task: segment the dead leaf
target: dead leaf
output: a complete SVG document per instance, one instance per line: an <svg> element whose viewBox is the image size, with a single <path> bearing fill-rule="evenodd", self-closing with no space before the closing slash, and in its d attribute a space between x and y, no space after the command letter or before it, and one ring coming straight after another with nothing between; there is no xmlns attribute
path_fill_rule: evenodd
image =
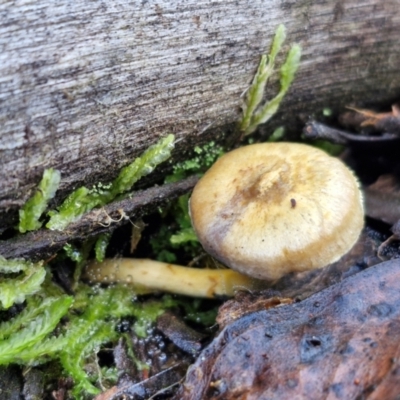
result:
<svg viewBox="0 0 400 400"><path fill-rule="evenodd" d="M372 110L353 108L355 107L346 107L351 110L352 110L341 115L339 118L341 124L347 127L352 127L356 129L361 129L369 126L379 132L386 133L400 134L400 109L398 104L393 104L391 112L376 112Z"/></svg>
<svg viewBox="0 0 400 400"><path fill-rule="evenodd" d="M301 302L257 312L244 316L225 328L212 343L200 355L196 363L189 369L186 380L174 398L183 400L230 399L270 399L353 399L357 398L391 400L400 394L400 260L391 260L367 269L329 287Z"/></svg>

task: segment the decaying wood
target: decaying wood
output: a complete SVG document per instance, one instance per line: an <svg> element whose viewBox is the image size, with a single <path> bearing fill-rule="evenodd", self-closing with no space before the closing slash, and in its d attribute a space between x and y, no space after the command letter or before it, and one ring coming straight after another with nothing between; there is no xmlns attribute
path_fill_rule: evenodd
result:
<svg viewBox="0 0 400 400"><path fill-rule="evenodd" d="M55 254L66 244L76 240L83 241L91 237L94 237L102 233L112 232L118 227L129 222L130 217L134 220L168 201L192 190L199 177L193 176L179 182L167 184L163 186L158 186L145 190L132 193L129 197L123 200L113 202L103 208L97 209L87 213L80 219L76 222L71 224L63 231L54 231L46 229L42 229L25 234L6 241L0 241L0 254L6 258L26 258L34 261L48 258Z"/></svg>
<svg viewBox="0 0 400 400"><path fill-rule="evenodd" d="M330 106L334 111L346 105L365 107L367 102L392 104L400 89L398 31L400 24L400 8L397 1L365 0L309 1L305 2L269 0L244 1L222 0L206 2L176 0L152 2L135 0L131 2L121 0L101 2L59 1L56 5L48 0L23 3L10 0L0 5L0 198L1 224L12 224L3 214L21 206L40 179L44 168L53 167L62 171L62 183L57 202L78 185L111 180L120 169L162 135L172 132L182 139L177 146L177 157L184 157L184 152L215 135L215 129L234 122L239 118L240 96L250 83L262 53L266 53L277 24L284 23L288 31L288 43L298 42L304 48L301 67L280 114L271 125L284 125L291 131L297 129L299 120ZM273 81L267 96L277 92Z"/></svg>
<svg viewBox="0 0 400 400"><path fill-rule="evenodd" d="M334 398L394 399L398 396L400 384L399 364L400 356L400 294L398 287L400 276L400 260L391 260L367 269L300 302L250 314L228 325L200 356L195 364L190 368L185 382L175 398L180 400L233 399L311 399Z"/></svg>

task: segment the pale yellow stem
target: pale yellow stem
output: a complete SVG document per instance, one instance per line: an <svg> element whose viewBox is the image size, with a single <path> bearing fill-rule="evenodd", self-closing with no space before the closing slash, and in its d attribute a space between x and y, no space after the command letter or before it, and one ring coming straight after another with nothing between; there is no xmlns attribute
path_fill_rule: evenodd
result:
<svg viewBox="0 0 400 400"><path fill-rule="evenodd" d="M229 269L223 269L215 270L190 268L156 261L148 259L119 258L121 259L108 259L100 263L94 261L89 264L86 270L86 278L93 282L102 282L111 283L116 282L130 284L139 293L150 293L156 291L162 291L196 297L214 298L220 296L233 296L236 291L241 290L254 290L260 288L261 282L257 280Z"/></svg>

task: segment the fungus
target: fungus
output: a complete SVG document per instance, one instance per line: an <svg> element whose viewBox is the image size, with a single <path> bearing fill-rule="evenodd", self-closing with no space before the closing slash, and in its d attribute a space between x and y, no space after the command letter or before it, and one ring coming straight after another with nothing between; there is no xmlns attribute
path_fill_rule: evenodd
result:
<svg viewBox="0 0 400 400"><path fill-rule="evenodd" d="M220 295L232 295L236 289L257 289L262 287L261 280L276 280L288 273L321 268L336 261L353 247L363 227L363 201L358 182L353 173L342 161L308 145L282 142L257 144L239 148L222 156L206 173L195 186L190 201L190 213L194 230L205 250L211 255L232 269L214 270L182 267L150 260L125 259L108 260L100 264L93 262L88 267L87 276L91 281L129 282L141 293L160 290L194 296L213 297Z"/></svg>
<svg viewBox="0 0 400 400"><path fill-rule="evenodd" d="M256 144L239 148L222 156L207 172L195 187L190 200L190 212L194 229L205 250L228 267L258 279L275 280L290 272L320 268L336 261L351 249L357 240L363 226L363 201L358 182L351 170L339 160L316 148L307 145L281 142Z"/></svg>

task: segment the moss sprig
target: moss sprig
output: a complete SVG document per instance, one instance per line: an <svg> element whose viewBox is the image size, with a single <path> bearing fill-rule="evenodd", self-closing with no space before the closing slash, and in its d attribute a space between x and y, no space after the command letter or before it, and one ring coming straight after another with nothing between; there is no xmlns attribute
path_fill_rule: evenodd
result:
<svg viewBox="0 0 400 400"><path fill-rule="evenodd" d="M0 256L0 272L2 275L0 278L0 302L3 308L6 309L10 308L15 303L23 303L27 297L39 291L42 284L45 278L46 272L41 263L36 263L36 264L22 260L15 260L9 261ZM7 275L18 273L18 275L10 277Z"/></svg>
<svg viewBox="0 0 400 400"><path fill-rule="evenodd" d="M274 39L271 47L270 54L262 56L258 69L248 90L243 107L243 116L239 123L239 128L243 136L247 136L256 130L259 125L266 122L276 113L283 98L287 92L294 78L300 62L301 52L300 46L296 44L291 47L287 56L286 60L280 69L280 89L277 95L273 99L261 106L260 105L263 99L265 87L274 70L275 61L276 57L279 52L286 37L286 31L284 25L279 25L276 31Z"/></svg>
<svg viewBox="0 0 400 400"><path fill-rule="evenodd" d="M96 207L100 207L106 205L120 195L131 189L134 184L142 177L152 172L156 166L169 158L174 147L174 135L170 134L160 140L155 144L149 147L141 156L137 158L130 164L122 169L120 173L114 181L108 185L99 185L92 189L81 187L71 193L63 203L59 206L58 210L53 210L49 212L50 220L47 224L46 227L52 230L63 230L71 223L77 220L85 213Z"/></svg>
<svg viewBox="0 0 400 400"><path fill-rule="evenodd" d="M58 188L61 177L59 170L50 169L46 169L35 193L25 204L19 211L19 217L20 219L18 228L21 233L38 229L42 226L42 222L38 221L46 210L48 203L54 196Z"/></svg>
<svg viewBox="0 0 400 400"><path fill-rule="evenodd" d="M73 301L73 298L69 296L62 296L58 298L50 298L46 300L45 308L41 308L39 313L33 318L27 321L26 315L34 315L32 308L25 312L24 317L15 319L12 323L8 323L7 328L8 338L3 334L3 338L0 342L0 365L6 365L10 363L27 363L32 365L40 362L38 355L39 344L49 333L53 331L61 319L66 313ZM24 321L27 322L25 326L20 324Z"/></svg>
<svg viewBox="0 0 400 400"><path fill-rule="evenodd" d="M107 248L111 238L111 235L108 233L103 233L97 237L95 245L95 255L96 259L98 262L102 262L104 260L106 251Z"/></svg>

